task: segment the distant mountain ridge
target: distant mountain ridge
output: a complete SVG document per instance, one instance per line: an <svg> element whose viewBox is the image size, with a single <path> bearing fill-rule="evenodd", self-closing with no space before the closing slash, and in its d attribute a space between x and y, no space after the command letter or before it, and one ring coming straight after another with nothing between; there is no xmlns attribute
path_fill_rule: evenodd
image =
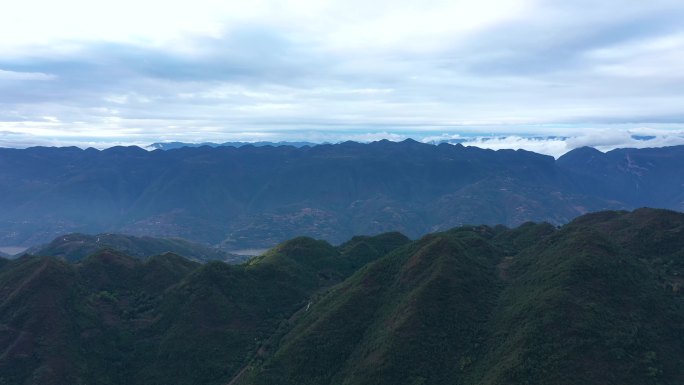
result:
<svg viewBox="0 0 684 385"><path fill-rule="evenodd" d="M215 260L231 263L243 262L249 257L235 255L228 252L178 238L165 238L141 237L119 234L105 234L89 235L88 234L63 234L47 244L28 249L23 254L60 257L73 262L81 260L104 249L114 250L132 257L143 259L166 253L172 253L199 262L205 262Z"/></svg>
<svg viewBox="0 0 684 385"><path fill-rule="evenodd" d="M253 146L258 147L271 146L275 147L282 146L291 146L295 147L314 146L319 145L319 143L296 141L291 142L287 141L272 142L268 141L258 141L256 142L225 142L221 143L207 142L198 143L178 142L160 142L154 143L146 147L150 149L169 150L177 149L187 147L200 147L204 146L213 147L220 147L224 146L237 148L245 146Z"/></svg>
<svg viewBox="0 0 684 385"><path fill-rule="evenodd" d="M447 144L431 145L409 140L395 143L385 140L366 144L351 142L303 147L187 147L166 151L146 151L137 147L115 147L104 150L69 148L0 149L0 245L13 246L43 244L64 233L121 233L159 237L178 237L233 249L269 247L291 237L306 235L339 243L356 234L373 234L398 230L413 238L432 232L466 224L503 224L514 226L529 221L545 221L561 225L586 212L608 209L631 209L644 206L684 210L684 175L680 171L684 161L684 146L649 149L623 149L602 153L588 148L575 149L559 159L522 150L491 150Z"/></svg>

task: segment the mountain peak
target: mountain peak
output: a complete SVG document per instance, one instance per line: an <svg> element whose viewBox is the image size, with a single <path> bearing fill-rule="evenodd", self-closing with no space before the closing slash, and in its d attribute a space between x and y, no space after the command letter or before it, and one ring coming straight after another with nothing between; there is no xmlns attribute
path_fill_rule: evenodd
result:
<svg viewBox="0 0 684 385"><path fill-rule="evenodd" d="M574 149L570 151L558 158L558 164L578 164L590 162L594 159L603 157L606 154L592 147L585 146Z"/></svg>

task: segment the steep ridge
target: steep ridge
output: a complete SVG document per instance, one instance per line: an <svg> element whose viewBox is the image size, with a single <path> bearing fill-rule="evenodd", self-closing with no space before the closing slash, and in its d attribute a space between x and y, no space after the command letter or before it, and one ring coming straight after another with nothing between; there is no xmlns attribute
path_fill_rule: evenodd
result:
<svg viewBox="0 0 684 385"><path fill-rule="evenodd" d="M658 282L660 277L648 269L648 265L609 232L600 232L590 227L569 226L517 256L511 268L511 283L502 292L488 327L491 333L480 356L474 362L468 383L489 384L529 383L588 384L620 383L626 384L679 383L684 377L682 366L682 323L684 315L681 297Z"/></svg>
<svg viewBox="0 0 684 385"><path fill-rule="evenodd" d="M640 209L632 212L612 211L585 215L560 228L549 224L526 223L514 229L498 226L464 226L411 241L397 233L355 238L338 247L307 237L295 238L240 266L216 262L199 264L171 253L143 260L107 249L74 264L56 258L26 256L0 263L0 383L50 384L73 383L106 384L432 384L493 385L516 384L680 384L684 379L684 232L684 214L664 210Z"/></svg>
<svg viewBox="0 0 684 385"><path fill-rule="evenodd" d="M358 255L309 238L299 238L283 244L248 264L230 265L215 261L203 265L169 253L141 260L113 250L102 250L76 263L52 257L27 256L4 262L0 269L0 377L0 383L51 384L79 383L98 384L214 384L227 382L296 311L304 306L314 293L342 280L352 272L352 261L374 258L368 254ZM349 244L365 242L383 251L407 242L406 238L396 233L372 238L361 237Z"/></svg>
<svg viewBox="0 0 684 385"><path fill-rule="evenodd" d="M526 224L516 229L469 227L427 236L368 265L312 305L269 357L255 362L240 384L575 384L679 384L684 378L684 299L681 295L684 254L682 246L684 215L662 210L643 209L632 212L607 212L583 216L559 230L546 224Z"/></svg>
<svg viewBox="0 0 684 385"><path fill-rule="evenodd" d="M0 272L0 347L0 372L5 383L25 383L28 370L32 373L34 383L55 384L68 383L73 374L69 361L79 355L77 347L70 343L75 336L69 320L61 316L63 311L75 312L69 301L73 293L72 283L76 274L73 267L50 258L21 258L8 263Z"/></svg>
<svg viewBox="0 0 684 385"><path fill-rule="evenodd" d="M472 343L477 342L481 323L486 320L489 304L493 301L496 285L493 267L500 254L478 234L480 230L489 233L489 229L483 228L476 231L456 231L428 236L417 242L397 250L362 270L317 302L288 335L284 338L278 351L264 365L256 375L253 383L266 384L361 383L365 384L398 383L455 379L450 373L455 371L453 358L466 355Z"/></svg>

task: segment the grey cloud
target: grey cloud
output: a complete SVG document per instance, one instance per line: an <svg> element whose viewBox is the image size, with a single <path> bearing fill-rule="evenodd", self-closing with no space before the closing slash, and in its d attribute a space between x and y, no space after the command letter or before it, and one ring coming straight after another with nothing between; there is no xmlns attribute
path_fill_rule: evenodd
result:
<svg viewBox="0 0 684 385"><path fill-rule="evenodd" d="M183 140L187 130L214 138L248 132L261 132L267 135L310 135L314 129L328 130L331 136L382 132L404 136L426 132L488 132L493 124L510 124L511 133L524 134L525 124L540 129L539 124L560 124L683 123L684 79L666 73L632 80L596 71L602 64L621 64L620 59L606 60L590 54L596 50L683 32L680 21L684 15L684 7L677 2L657 1L649 3L609 0L598 3L586 1L547 1L527 15L477 32L464 41L452 40L446 35L440 48L422 53L403 51L381 52L335 51L315 36L303 36L275 26L247 25L230 30L221 38L192 38L189 52L111 43L81 43L80 49L51 57L37 54L18 58L0 58L0 69L13 73L50 74L51 81L14 80L0 83L0 122L41 122L44 116L56 116L65 132L85 124L118 132L132 128L131 140L165 135ZM563 128L548 126L546 135L564 135Z"/></svg>
<svg viewBox="0 0 684 385"><path fill-rule="evenodd" d="M471 59L466 58L468 71L480 75L500 75L504 74L535 75L582 70L589 64L585 55L586 51L630 41L654 37L674 32L681 28L679 21L684 14L682 12L651 15L634 15L626 19L614 20L608 15L599 23L585 21L586 11L577 9L568 13L565 20L554 21L552 20L536 23L523 20L502 25L487 31L473 40L465 49L473 55Z"/></svg>

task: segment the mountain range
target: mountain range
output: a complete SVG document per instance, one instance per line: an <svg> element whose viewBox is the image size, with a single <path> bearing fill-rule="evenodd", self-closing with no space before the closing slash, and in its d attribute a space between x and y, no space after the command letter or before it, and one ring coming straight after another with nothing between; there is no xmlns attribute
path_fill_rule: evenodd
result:
<svg viewBox="0 0 684 385"><path fill-rule="evenodd" d="M314 146L318 145L318 143L308 142L296 142L282 141L278 142L262 141L256 142L225 142L221 143L207 142L198 143L176 142L159 142L151 144L147 148L154 150L154 149L167 150L177 149L187 147L201 147L205 146L212 147L220 147L224 146L231 147L253 146L258 147L271 146L275 147L280 146L291 146L295 147Z"/></svg>
<svg viewBox="0 0 684 385"><path fill-rule="evenodd" d="M398 233L356 237L336 247L322 240L298 236L239 266L216 261L200 264L169 253L142 260L104 249L77 262L57 258L26 255L14 260L0 259L0 384L191 384L196 385L327 384L428 384L489 385L520 384L597 384L672 385L684 382L684 214L665 210L641 209L632 212L608 211L584 215L561 227L545 223L526 223L514 229L503 226L461 226L412 241Z"/></svg>
<svg viewBox="0 0 684 385"><path fill-rule="evenodd" d="M232 265L217 261L202 264L168 253L143 260L110 250L101 250L77 262L68 262L77 259L25 255L13 260L0 259L0 384L221 384L230 378L287 325L297 311L306 305L315 293L341 281L361 266L408 242L407 238L397 232L373 237L357 237L336 248L324 241L300 237L284 243L246 264Z"/></svg>
<svg viewBox="0 0 684 385"><path fill-rule="evenodd" d="M325 239L337 245L355 234L374 234L398 230L411 238L465 224L518 225L528 221L544 221L561 225L584 213L608 209L632 209L645 206L678 210L684 209L684 175L679 171L684 161L684 146L647 149L621 149L603 153L591 148L575 149L558 159L522 150L489 150L450 144L430 145L414 141L390 142L386 140L367 144L351 142L297 148L293 146L187 147L171 150L146 151L137 147L115 147L104 150L69 148L0 149L0 246L31 246L44 243L66 233L120 233L161 237L179 237L228 249L265 248L299 235Z"/></svg>

